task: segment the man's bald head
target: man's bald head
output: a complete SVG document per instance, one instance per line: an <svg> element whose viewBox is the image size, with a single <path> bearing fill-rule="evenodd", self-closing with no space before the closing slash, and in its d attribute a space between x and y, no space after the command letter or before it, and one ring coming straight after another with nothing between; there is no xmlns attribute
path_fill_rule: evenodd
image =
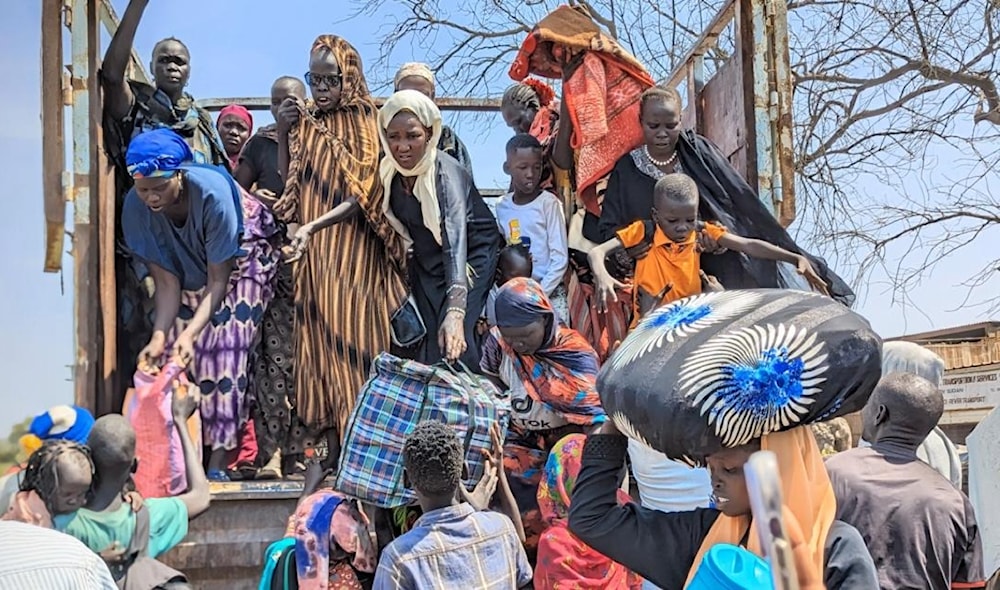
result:
<svg viewBox="0 0 1000 590"><path fill-rule="evenodd" d="M890 439L917 448L938 423L943 413L944 405L943 397L939 388L928 380L911 373L891 373L883 376L862 412L864 432L864 438L875 444L882 440Z"/></svg>

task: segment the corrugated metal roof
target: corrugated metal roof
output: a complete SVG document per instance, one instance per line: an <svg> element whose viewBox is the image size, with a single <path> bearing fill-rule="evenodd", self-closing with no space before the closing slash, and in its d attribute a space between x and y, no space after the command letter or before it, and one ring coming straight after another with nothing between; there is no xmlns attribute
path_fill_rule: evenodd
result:
<svg viewBox="0 0 1000 590"><path fill-rule="evenodd" d="M888 341L907 341L922 344L933 344L972 340L984 338L1000 330L1000 321L985 321L971 324L900 336L886 339Z"/></svg>

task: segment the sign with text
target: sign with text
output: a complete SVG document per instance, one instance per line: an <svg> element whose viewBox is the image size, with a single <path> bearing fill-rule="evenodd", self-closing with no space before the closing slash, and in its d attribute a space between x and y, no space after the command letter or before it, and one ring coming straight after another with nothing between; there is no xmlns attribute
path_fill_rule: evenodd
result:
<svg viewBox="0 0 1000 590"><path fill-rule="evenodd" d="M989 409L1000 405L1000 366L991 364L990 368L965 371L960 373L946 372L943 382L942 389L945 405L945 411L954 410Z"/></svg>

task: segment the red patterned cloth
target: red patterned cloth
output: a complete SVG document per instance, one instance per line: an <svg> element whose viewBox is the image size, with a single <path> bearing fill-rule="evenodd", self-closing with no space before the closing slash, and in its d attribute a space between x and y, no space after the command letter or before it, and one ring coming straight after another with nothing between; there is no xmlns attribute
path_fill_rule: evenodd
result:
<svg viewBox="0 0 1000 590"><path fill-rule="evenodd" d="M581 200L588 211L595 215L601 214L596 184L611 171L617 160L642 143L642 136L639 118L640 97L643 91L654 85L653 79L639 62L613 39L606 35L583 9L561 6L541 20L523 43L508 74L515 80L521 81L530 74L551 78L562 78L562 66L582 54L582 63L564 83L562 100L566 102L574 128L571 144L576 153L576 186Z"/></svg>
<svg viewBox="0 0 1000 590"><path fill-rule="evenodd" d="M538 556L534 579L535 590L638 589L643 585L639 576L595 550L576 537L568 528L568 522L572 493L581 469L582 453L586 437L582 434L572 434L561 439L552 449L546 462L537 493L538 506L542 518L549 526L542 534L538 546ZM619 489L618 502L623 505L632 501L628 495Z"/></svg>

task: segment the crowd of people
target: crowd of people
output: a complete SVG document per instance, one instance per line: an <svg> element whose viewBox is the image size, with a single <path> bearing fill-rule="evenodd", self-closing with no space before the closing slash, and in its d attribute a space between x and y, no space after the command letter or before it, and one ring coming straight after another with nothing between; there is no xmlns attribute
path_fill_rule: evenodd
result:
<svg viewBox="0 0 1000 590"><path fill-rule="evenodd" d="M82 408L53 408L28 463L0 486L4 520L33 524L0 523L0 547L59 546L61 559L0 564L0 581L83 588L186 588L185 576L155 560L185 538L189 521L209 509L209 480L303 478L305 493L288 525L300 588L686 588L709 548L724 542L759 553L742 466L753 451L771 450L779 457L786 508L797 535L796 564L802 589L985 588L980 542L970 502L954 483L916 457L943 412L939 377L897 361L886 371L863 411L865 447L824 457L811 429L804 426L758 436L747 444L707 453L707 470L669 458L621 429L603 408L597 376L622 341L656 310L700 293L762 288L801 288L850 306L854 294L823 261L798 247L718 149L683 125L679 93L655 86L639 62L568 8L539 23L512 67L513 84L503 95L501 114L513 133L502 156L511 186L493 210L478 193L467 147L435 106L435 75L425 63L406 63L394 78L394 92L379 108L368 88L359 52L344 38L324 34L303 57L305 80L282 74L270 87L272 124L257 129L247 108L230 104L214 120L186 91L192 57L180 39L163 39L152 50L153 87L126 79L126 68L146 0L131 0L106 53L102 73L106 136L120 191L122 347L131 350L136 371L154 373L169 362L186 368L197 392L173 396L172 417L183 455L186 492L171 498L142 498L134 489L137 432L122 414L92 418ZM473 491L462 485L465 449L453 430L435 421L412 424L402 453L406 480L418 503L383 531L366 507L321 483L338 465L351 414L375 357L385 351L423 364L458 363L491 381L510 399L510 427L494 429L483 478ZM577 26L596 40L577 47L562 28ZM200 442L184 426L197 411L202 423ZM562 79L563 101L547 83L529 73ZM50 541L53 528L79 540L99 561L71 540ZM651 318L641 329L668 329Z"/></svg>

